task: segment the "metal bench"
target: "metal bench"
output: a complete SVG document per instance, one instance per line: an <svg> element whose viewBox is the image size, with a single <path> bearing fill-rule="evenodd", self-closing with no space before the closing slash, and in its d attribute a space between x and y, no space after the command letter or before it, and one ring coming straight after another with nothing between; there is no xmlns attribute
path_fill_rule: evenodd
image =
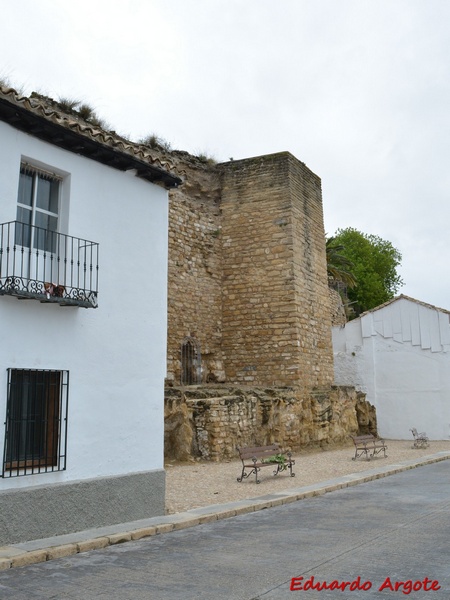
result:
<svg viewBox="0 0 450 600"><path fill-rule="evenodd" d="M291 478L295 476L292 470L295 460L293 460L290 452L283 453L278 444L274 444L266 446L243 447L237 448L242 464L242 471L241 476L237 478L238 483L254 474L256 483L259 484L258 474L262 467L272 467L274 470L273 475L276 475L282 471L289 469Z"/></svg>
<svg viewBox="0 0 450 600"><path fill-rule="evenodd" d="M378 438L371 434L365 434L367 435L355 436L351 436L355 446L355 456L351 459L354 460L362 456L369 460L378 454L382 452L385 458L387 457L386 453L387 447L385 442L382 438Z"/></svg>
<svg viewBox="0 0 450 600"><path fill-rule="evenodd" d="M427 433L423 432L419 433L416 428L409 429L412 433L414 440L413 446L412 447L416 449L425 448L429 446L429 439L426 434Z"/></svg>

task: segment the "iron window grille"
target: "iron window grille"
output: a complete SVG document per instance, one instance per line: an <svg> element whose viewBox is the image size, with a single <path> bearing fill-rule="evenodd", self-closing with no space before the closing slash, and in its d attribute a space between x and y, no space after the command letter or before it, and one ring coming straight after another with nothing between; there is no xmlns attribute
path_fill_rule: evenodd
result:
<svg viewBox="0 0 450 600"><path fill-rule="evenodd" d="M66 470L66 465L69 371L17 369L8 369L8 385L2 477L12 477Z"/></svg>
<svg viewBox="0 0 450 600"><path fill-rule="evenodd" d="M200 384L202 381L201 354L200 343L195 339L191 337L186 337L181 344L181 385L189 385Z"/></svg>

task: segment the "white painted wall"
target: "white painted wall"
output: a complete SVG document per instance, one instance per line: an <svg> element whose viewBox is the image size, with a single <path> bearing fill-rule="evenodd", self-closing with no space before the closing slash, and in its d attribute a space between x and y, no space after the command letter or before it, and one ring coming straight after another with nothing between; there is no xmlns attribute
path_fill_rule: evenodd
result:
<svg viewBox="0 0 450 600"><path fill-rule="evenodd" d="M64 233L100 243L98 309L87 309L45 304L32 300L21 301L7 296L0 296L0 418L2 424L6 413L7 367L70 370L67 471L14 478L0 479L0 489L12 488L153 470L163 469L163 388L165 372L166 341L168 200L167 191L155 185L34 138L0 122L0 223L15 220L20 163L24 156L64 175ZM0 426L0 450L4 443L4 427Z"/></svg>
<svg viewBox="0 0 450 600"><path fill-rule="evenodd" d="M402 296L392 302L366 314L346 324L345 328L333 327L333 341L335 368L335 383L339 385L353 385L367 394L367 400L376 407L379 434L389 439L412 439L410 429L414 427L427 433L431 440L450 439L450 325L448 312Z"/></svg>

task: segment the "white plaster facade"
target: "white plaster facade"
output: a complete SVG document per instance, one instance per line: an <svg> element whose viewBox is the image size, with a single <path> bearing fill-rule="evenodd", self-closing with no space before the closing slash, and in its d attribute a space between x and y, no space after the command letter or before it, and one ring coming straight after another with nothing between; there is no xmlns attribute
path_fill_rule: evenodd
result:
<svg viewBox="0 0 450 600"><path fill-rule="evenodd" d="M67 466L65 470L22 476L0 478L0 545L16 540L7 523L15 520L6 512L18 503L7 493L21 491L31 499L34 491L48 490L46 502L55 495L57 488L73 490L67 506L52 507L58 512L61 526L55 525L52 531L34 529L32 522L36 520L31 503L29 513L21 511L20 520L29 519L28 533L17 535L30 538L66 532L68 522L73 522L72 528L84 528L161 514L164 510L164 410L163 389L166 366L167 304L168 193L166 189L136 176L134 171L121 171L18 130L7 122L0 121L0 223L15 221L16 217L20 166L24 161L61 176L59 229L62 233L97 242L99 246L98 308L85 308L18 299L7 295L0 295L0 419L4 423L7 399L7 369L44 369L67 370L70 376L69 383L67 441ZM121 508L111 514L111 504L120 500L113 497L120 477L148 475L156 490L154 497L145 494L138 512L127 516L126 507L132 500L121 497ZM77 485L102 482L108 484L92 495L81 496L77 502ZM0 428L0 452L4 449L5 427ZM92 513L85 522L82 517L92 509ZM78 509L81 515L79 521L73 516Z"/></svg>
<svg viewBox="0 0 450 600"><path fill-rule="evenodd" d="M389 439L413 439L410 430L413 426L427 433L431 440L444 440L450 438L450 312L402 295L395 299L364 314L342 327L333 327L333 342L335 373L335 384L340 385L352 385L367 394L367 400L376 407L379 435Z"/></svg>

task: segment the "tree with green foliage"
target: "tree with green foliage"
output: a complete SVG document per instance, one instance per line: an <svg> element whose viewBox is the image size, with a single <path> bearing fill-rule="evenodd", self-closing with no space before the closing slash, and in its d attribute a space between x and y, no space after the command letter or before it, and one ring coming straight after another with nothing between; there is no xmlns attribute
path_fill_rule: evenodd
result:
<svg viewBox="0 0 450 600"><path fill-rule="evenodd" d="M341 283L347 288L355 287L356 283L356 280L352 272L353 267L353 263L343 254L344 246L338 242L337 242L335 237L326 238L326 248L327 270L328 279L331 286Z"/></svg>
<svg viewBox="0 0 450 600"><path fill-rule="evenodd" d="M333 238L332 244L339 247L339 254L347 259L352 266L348 269L357 282L353 287L349 286L346 293L356 315L376 307L393 298L403 283L402 279L397 270L401 263L401 254L390 242L372 234L365 234L353 228L339 229Z"/></svg>

